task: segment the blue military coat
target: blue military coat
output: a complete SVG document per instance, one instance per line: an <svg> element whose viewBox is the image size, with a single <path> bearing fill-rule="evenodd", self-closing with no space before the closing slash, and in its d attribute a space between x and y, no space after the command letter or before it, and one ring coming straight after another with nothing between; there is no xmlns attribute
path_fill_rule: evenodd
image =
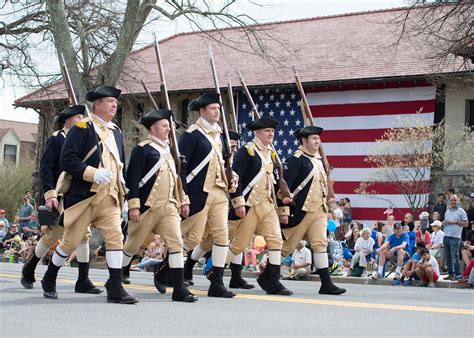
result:
<svg viewBox="0 0 474 338"><path fill-rule="evenodd" d="M98 137L91 121L86 118L77 123L68 133L61 152L60 159L60 164L64 170L73 177L70 188L64 196L64 210L79 202L95 195L95 192L91 192L92 182L88 182L82 179L87 166L98 168L100 164L99 152L95 151L83 164L83 160L86 156L96 145ZM123 164L123 174L125 178L125 160L123 140L121 131L117 126L113 125L112 130L119 154L121 160ZM103 145L100 143L100 149L103 150Z"/></svg>
<svg viewBox="0 0 474 338"><path fill-rule="evenodd" d="M43 154L40 161L40 165L39 172L41 183L41 205L44 201L44 193L55 189L57 181L62 171L60 163L60 154L66 137L66 133L63 129L54 132L48 139L45 146Z"/></svg>

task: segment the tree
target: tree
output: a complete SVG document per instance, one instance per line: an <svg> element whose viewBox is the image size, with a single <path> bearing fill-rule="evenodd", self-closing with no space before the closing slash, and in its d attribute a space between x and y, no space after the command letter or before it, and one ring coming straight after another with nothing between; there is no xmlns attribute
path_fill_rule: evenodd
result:
<svg viewBox="0 0 474 338"><path fill-rule="evenodd" d="M11 75L18 77L24 84L44 87L59 79L59 66L54 66L45 71L35 63L34 55L38 50L50 52L54 45L53 55L63 54L70 73L76 94L79 98L83 98L87 90L99 85L115 85L124 69L125 61L133 47L139 34L145 26L157 21L167 24L179 18L185 18L193 29L203 31L205 27L241 27L245 34L252 42L253 51L264 58L268 56L264 41L267 38L274 40L269 33L247 14L234 11L236 0L219 1L171 0L160 2L156 0L130 0L120 2L47 0L38 2L4 2L2 9L5 14L0 15L0 45L5 51L0 53L1 64L8 68ZM211 34L206 35L222 44L233 44L233 41L227 41L223 33ZM250 1L255 6L259 6L256 2Z"/></svg>
<svg viewBox="0 0 474 338"><path fill-rule="evenodd" d="M423 36L425 43L420 47L429 51L429 58L438 62L438 71L440 72L448 66L456 65L459 71L471 70L474 59L473 30L473 23L472 14L474 10L474 2L467 0L406 0L410 5L405 11L390 22L398 33L398 39L397 44L403 39L409 39L410 37Z"/></svg>
<svg viewBox="0 0 474 338"><path fill-rule="evenodd" d="M416 214L427 208L429 199L427 193L430 189L432 177L438 177L445 173L446 169L462 171L466 176L472 177L474 165L474 160L469 154L474 153L474 144L471 129L466 127L462 133L454 132L452 128L445 125L444 121L432 126L427 125L418 115L412 118L402 117L398 122L401 127L389 129L369 150L369 155L364 159L378 169L368 182L362 182L357 191L358 193L369 194L376 198L378 191L373 189L375 182L379 185L395 185L397 192L403 195L412 212ZM388 203L395 207L393 201L387 200Z"/></svg>

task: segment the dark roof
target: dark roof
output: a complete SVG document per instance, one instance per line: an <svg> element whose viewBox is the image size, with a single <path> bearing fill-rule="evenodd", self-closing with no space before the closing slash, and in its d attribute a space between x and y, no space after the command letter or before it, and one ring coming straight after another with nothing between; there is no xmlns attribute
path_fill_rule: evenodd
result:
<svg viewBox="0 0 474 338"><path fill-rule="evenodd" d="M220 85L227 86L227 74L231 72L234 86L239 86L235 71L240 68L248 86L284 85L294 81L291 65L295 64L303 83L322 84L373 79L402 78L415 78L438 72L434 60L425 57L431 53L422 36L401 40L397 48L394 44L398 37L389 22L405 12L407 8L392 9L269 23L261 26L282 42L284 47L269 38L265 42L267 51L273 51L279 63L270 63L251 53L251 49L242 31L236 28L177 34L160 41L160 51L169 92L184 91L201 91L214 87L208 56L208 45L212 44ZM123 90L123 94L144 92L139 81L143 79L147 84L151 92L159 92L159 78L153 44L132 52L129 56L117 87ZM55 99L66 99L66 94L61 81L48 87L29 94L17 100L16 105L29 106L28 102ZM233 48L211 42L210 35L219 40L221 35L241 43ZM453 64L452 70L446 68L445 72L450 72L456 69ZM412 10L412 14L421 9Z"/></svg>

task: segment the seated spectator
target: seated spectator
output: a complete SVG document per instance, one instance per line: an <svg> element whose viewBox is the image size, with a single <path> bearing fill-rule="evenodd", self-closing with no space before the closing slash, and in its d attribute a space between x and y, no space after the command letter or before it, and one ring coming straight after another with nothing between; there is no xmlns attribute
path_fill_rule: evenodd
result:
<svg viewBox="0 0 474 338"><path fill-rule="evenodd" d="M8 220L7 220L5 216L6 212L4 209L0 209L0 222L4 222L3 223L5 227L5 233L10 228L10 224Z"/></svg>
<svg viewBox="0 0 474 338"><path fill-rule="evenodd" d="M412 258L408 260L404 267L402 268L401 279L401 284L403 283L404 286L411 286L413 282L413 279L418 276L416 276L416 270L417 264L422 257L421 258L421 253L422 247L417 247L417 248Z"/></svg>
<svg viewBox="0 0 474 338"><path fill-rule="evenodd" d="M13 223L9 228L6 233L1 242L0 243L0 248L6 250L8 250L9 249L14 238L19 235L18 229L18 225L15 223Z"/></svg>
<svg viewBox="0 0 474 338"><path fill-rule="evenodd" d="M403 263L404 259L410 255L404 250L408 247L409 238L407 234L402 232L402 227L400 223L396 222L393 227L395 231L395 233L389 236L386 242L376 251L379 255L379 261L377 269L372 276L373 280L374 279L384 278L383 274L385 263L387 258L392 260L392 257L396 258L396 269L394 279L400 280L401 274L401 270Z"/></svg>
<svg viewBox="0 0 474 338"><path fill-rule="evenodd" d="M420 220L414 223L416 224L415 225L414 229L416 236L416 247L420 246L425 247L430 244L431 240L431 238L430 234L427 230L427 228L422 228Z"/></svg>
<svg viewBox="0 0 474 338"><path fill-rule="evenodd" d="M343 218L342 222L341 231L342 234L346 234L352 221L352 215L351 206L349 198L344 198L340 200L340 204L343 212Z"/></svg>
<svg viewBox="0 0 474 338"><path fill-rule="evenodd" d="M393 225L395 224L395 218L393 214L387 216L387 221L383 228L382 227L383 240L382 245L384 241L385 242L388 237L394 233Z"/></svg>
<svg viewBox="0 0 474 338"><path fill-rule="evenodd" d="M474 249L474 230L470 230L468 234L466 239L467 240L463 242L461 249L462 260L465 267L469 266L470 262L473 257Z"/></svg>
<svg viewBox="0 0 474 338"><path fill-rule="evenodd" d="M35 236L30 236L27 240L22 242L21 249L18 253L22 258L25 263L28 259L33 253L35 249L37 242Z"/></svg>
<svg viewBox="0 0 474 338"><path fill-rule="evenodd" d="M5 225L6 224L2 221L0 221L0 242L6 234Z"/></svg>
<svg viewBox="0 0 474 338"><path fill-rule="evenodd" d="M433 221L437 221L435 220L441 221L441 215L436 211L434 211L431 215L432 222Z"/></svg>
<svg viewBox="0 0 474 338"><path fill-rule="evenodd" d="M432 250L436 249L440 249L444 247L443 246L444 233L441 229L442 223L438 220L434 220L430 225L433 230L433 232L431 235L431 242L426 245L427 248Z"/></svg>
<svg viewBox="0 0 474 338"><path fill-rule="evenodd" d="M471 259L470 263L469 264L465 270L462 275L462 278L457 281L460 283L467 283L473 269L474 265L474 259Z"/></svg>
<svg viewBox="0 0 474 338"><path fill-rule="evenodd" d="M405 225L402 227L402 231L405 233L409 233L410 231L410 229L408 225Z"/></svg>
<svg viewBox="0 0 474 338"><path fill-rule="evenodd" d="M349 256L351 257L344 257L350 260L354 254L355 252L355 245L358 238L359 240L360 236L360 231L356 222L354 225L354 228L352 229L350 237L348 238L344 241L345 245L345 246L349 251L351 255Z"/></svg>
<svg viewBox="0 0 474 338"><path fill-rule="evenodd" d="M360 266L363 270L361 277L367 277L367 262L370 261L372 251L375 243L373 238L371 236L371 232L369 228L364 228L361 232L361 236L356 241L354 249L355 251L350 264L350 268L352 271L356 265Z"/></svg>
<svg viewBox="0 0 474 338"><path fill-rule="evenodd" d="M415 226L413 216L411 213L406 213L404 217L404 219L401 223L402 226L408 225L410 229L410 231L413 231Z"/></svg>
<svg viewBox="0 0 474 338"><path fill-rule="evenodd" d="M332 216L332 217L336 223L336 229L334 233L335 238L340 239L341 233L341 224L343 221L343 212L338 201L336 201L331 204Z"/></svg>
<svg viewBox="0 0 474 338"><path fill-rule="evenodd" d="M257 257L264 249L266 243L262 236L258 236L262 238L259 240L251 240L244 253L244 261L245 265L243 268L244 270L253 271L257 271L258 267L257 261ZM256 244L260 244L261 246L256 245Z"/></svg>
<svg viewBox="0 0 474 338"><path fill-rule="evenodd" d="M159 236L157 235L154 240L147 248L147 252L145 256L139 264L133 265L129 268L133 271L139 271L155 265L159 263L163 260L162 253L163 255L163 244Z"/></svg>
<svg viewBox="0 0 474 338"><path fill-rule="evenodd" d="M428 249L424 248L421 251L422 258L417 265L415 273L422 282L420 285L421 286L435 287L434 283L438 280L440 274L439 269L438 263L435 258L431 256Z"/></svg>
<svg viewBox="0 0 474 338"><path fill-rule="evenodd" d="M312 261L311 252L306 246L306 240L301 240L298 244L295 250L292 255L292 262L290 271L289 276L284 276L285 279L292 279L296 280L300 279L304 279L308 277L311 271L311 265Z"/></svg>
<svg viewBox="0 0 474 338"><path fill-rule="evenodd" d="M372 237L375 241L375 248L377 248L381 246L385 240L385 238L383 234L383 230L385 226L386 225L382 222L379 221L375 223L374 228L372 232Z"/></svg>

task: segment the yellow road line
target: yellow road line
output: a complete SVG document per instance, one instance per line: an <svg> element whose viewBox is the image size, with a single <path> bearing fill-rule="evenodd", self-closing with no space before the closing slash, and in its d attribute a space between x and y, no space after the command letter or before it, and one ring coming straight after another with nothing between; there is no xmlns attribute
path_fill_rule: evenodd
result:
<svg viewBox="0 0 474 338"><path fill-rule="evenodd" d="M418 312L434 313L460 314L465 315L474 315L474 310L468 309L451 308L429 307L392 304L368 303L358 302L338 301L289 297L264 295L238 294L235 298L265 301L306 304L338 306L343 307L365 308L389 310L394 310ZM155 287L150 286L130 284L131 285L124 285L126 288L136 290L152 291L156 292ZM20 279L20 276L13 274L0 273L0 277L16 279ZM58 282L69 284L75 284L76 280L58 278ZM207 291L197 290L189 290L198 295L207 295ZM172 292L172 288L167 288L168 293Z"/></svg>

